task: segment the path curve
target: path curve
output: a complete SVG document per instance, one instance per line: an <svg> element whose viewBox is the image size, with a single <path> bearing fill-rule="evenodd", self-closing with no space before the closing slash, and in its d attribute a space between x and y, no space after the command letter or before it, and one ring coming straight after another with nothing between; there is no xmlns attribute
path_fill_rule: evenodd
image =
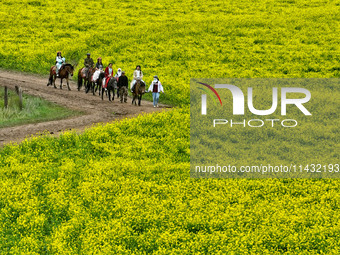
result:
<svg viewBox="0 0 340 255"><path fill-rule="evenodd" d="M169 106L161 104L159 108L154 108L151 102L143 100L141 106L131 105L132 98L128 97L128 103L121 103L115 98L114 102L109 102L108 98L104 96L103 102L98 94L95 96L90 93L86 94L82 88L81 92L77 90L77 84L73 81L70 82L71 91L68 91L66 86L59 90L60 79L57 79L56 84L58 89L54 89L53 86L46 86L48 77L17 72L12 71L0 70L0 86L6 86L10 89L14 90L15 86L21 86L23 92L30 95L37 96L49 101L73 110L85 112L80 116L76 116L61 120L49 121L39 123L23 125L5 128L0 128L0 146L12 142L19 142L32 135L35 135L46 131L54 135L58 135L63 131L73 129L77 131L83 131L85 128L97 123L105 123L127 117L133 117L142 113L150 113L155 111L159 111L165 108L170 108Z"/></svg>

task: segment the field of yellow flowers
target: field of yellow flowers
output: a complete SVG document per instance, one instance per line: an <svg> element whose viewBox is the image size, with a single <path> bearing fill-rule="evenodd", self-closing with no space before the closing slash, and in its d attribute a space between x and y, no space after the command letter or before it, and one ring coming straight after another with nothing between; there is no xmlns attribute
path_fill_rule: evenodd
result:
<svg viewBox="0 0 340 255"><path fill-rule="evenodd" d="M190 179L190 139L189 90L190 78L229 77L340 77L339 57L339 1L312 0L222 1L173 1L73 1L5 0L0 3L1 38L0 45L0 68L47 74L49 67L54 64L56 52L60 49L68 61L81 67L86 53L91 51L93 58L102 56L104 64L114 62L114 68L122 67L131 79L133 70L137 64L141 64L147 84L156 73L162 82L166 93L160 100L178 107L170 111L145 115L102 126L93 127L80 135L69 131L58 138L48 137L34 138L17 145L5 146L0 152L0 250L2 254L258 254L340 254L339 181L330 179ZM299 156L311 149L325 153L331 148L333 159L339 156L338 111L327 112L319 96L320 112L326 112L330 121L319 124L326 134L317 137L305 126L306 136L291 138L290 142L283 139L288 136L277 129L264 137L264 143L274 137L280 144L276 152L284 159L298 161ZM255 138L244 133L242 145L228 156L242 162L251 160L255 150L263 154L257 160L271 160L272 151L262 151ZM323 88L327 94L334 95L333 106L338 110L339 87ZM226 138L231 145L239 138L235 132ZM246 147L247 143L252 145L252 153Z"/></svg>

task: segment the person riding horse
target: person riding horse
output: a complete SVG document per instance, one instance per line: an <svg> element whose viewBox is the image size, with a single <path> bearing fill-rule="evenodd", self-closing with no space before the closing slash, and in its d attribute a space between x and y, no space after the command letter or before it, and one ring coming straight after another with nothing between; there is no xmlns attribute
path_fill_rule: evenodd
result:
<svg viewBox="0 0 340 255"><path fill-rule="evenodd" d="M135 85L137 81L141 81L141 82L145 87L145 83L142 79L143 77L143 73L142 73L140 65L138 65L137 64L136 69L133 73L133 79L131 83L131 92L134 93L134 91Z"/></svg>
<svg viewBox="0 0 340 255"><path fill-rule="evenodd" d="M104 72L105 72L105 77L102 81L102 87L106 89L108 81L109 81L109 79L113 77L113 72L112 63L109 63L109 64L106 68Z"/></svg>
<svg viewBox="0 0 340 255"><path fill-rule="evenodd" d="M87 53L87 58L84 59L84 67L78 70L78 91L79 91L83 84L83 80L84 80L85 92L88 93L91 87L92 81L91 83L91 78L93 74L94 70L93 68L94 64L93 60L90 56L90 53Z"/></svg>
<svg viewBox="0 0 340 255"><path fill-rule="evenodd" d="M65 58L61 56L61 51L59 51L57 52L56 61L56 76L59 77L59 71L62 65L66 63Z"/></svg>
<svg viewBox="0 0 340 255"><path fill-rule="evenodd" d="M91 68L93 68L94 64L93 60L90 56L90 53L85 54L87 55L87 58L84 59L84 67L85 65L84 73L87 78L89 70Z"/></svg>
<svg viewBox="0 0 340 255"><path fill-rule="evenodd" d="M145 89L145 83L141 83L143 82L141 80L137 80L135 84L135 87L133 93L132 92L133 97L132 104L135 103L135 106L138 99L138 106L142 105L141 104L142 95L146 92Z"/></svg>
<svg viewBox="0 0 340 255"><path fill-rule="evenodd" d="M98 80L99 76L100 73L103 72L104 72L103 69L102 59L100 56L97 60L95 71L92 78L92 81L95 82Z"/></svg>
<svg viewBox="0 0 340 255"><path fill-rule="evenodd" d="M69 84L69 76L73 76L74 68L75 67L70 64L63 64L59 71L59 77L61 81L60 85L60 89L62 89L62 83L63 79L66 79L67 83L68 90L71 90ZM50 69L50 74L47 86L54 85L54 88L57 88L55 84L55 81L57 77L56 75L55 68L53 65Z"/></svg>

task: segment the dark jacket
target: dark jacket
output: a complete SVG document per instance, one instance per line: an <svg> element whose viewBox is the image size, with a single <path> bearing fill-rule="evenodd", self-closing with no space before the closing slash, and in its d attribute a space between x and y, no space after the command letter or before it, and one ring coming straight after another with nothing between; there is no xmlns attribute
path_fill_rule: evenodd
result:
<svg viewBox="0 0 340 255"><path fill-rule="evenodd" d="M102 70L103 68L103 64L102 63L98 63L97 61L96 66L97 67L95 68L100 69Z"/></svg>
<svg viewBox="0 0 340 255"><path fill-rule="evenodd" d="M84 62L85 67L90 68L88 67L93 67L94 65L94 63L92 58L86 58L85 57Z"/></svg>
<svg viewBox="0 0 340 255"><path fill-rule="evenodd" d="M127 76L120 76L118 80L117 86L119 87L117 88L120 88L124 86L128 88L128 80Z"/></svg>

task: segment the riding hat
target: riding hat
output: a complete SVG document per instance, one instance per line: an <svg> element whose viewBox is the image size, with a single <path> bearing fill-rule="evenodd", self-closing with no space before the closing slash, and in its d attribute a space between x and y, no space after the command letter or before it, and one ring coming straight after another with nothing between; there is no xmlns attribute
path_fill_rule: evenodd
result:
<svg viewBox="0 0 340 255"><path fill-rule="evenodd" d="M89 56L91 54L89 53L85 54Z"/></svg>
<svg viewBox="0 0 340 255"><path fill-rule="evenodd" d="M158 76L156 75L154 75L153 78L157 78L155 79L159 80Z"/></svg>

